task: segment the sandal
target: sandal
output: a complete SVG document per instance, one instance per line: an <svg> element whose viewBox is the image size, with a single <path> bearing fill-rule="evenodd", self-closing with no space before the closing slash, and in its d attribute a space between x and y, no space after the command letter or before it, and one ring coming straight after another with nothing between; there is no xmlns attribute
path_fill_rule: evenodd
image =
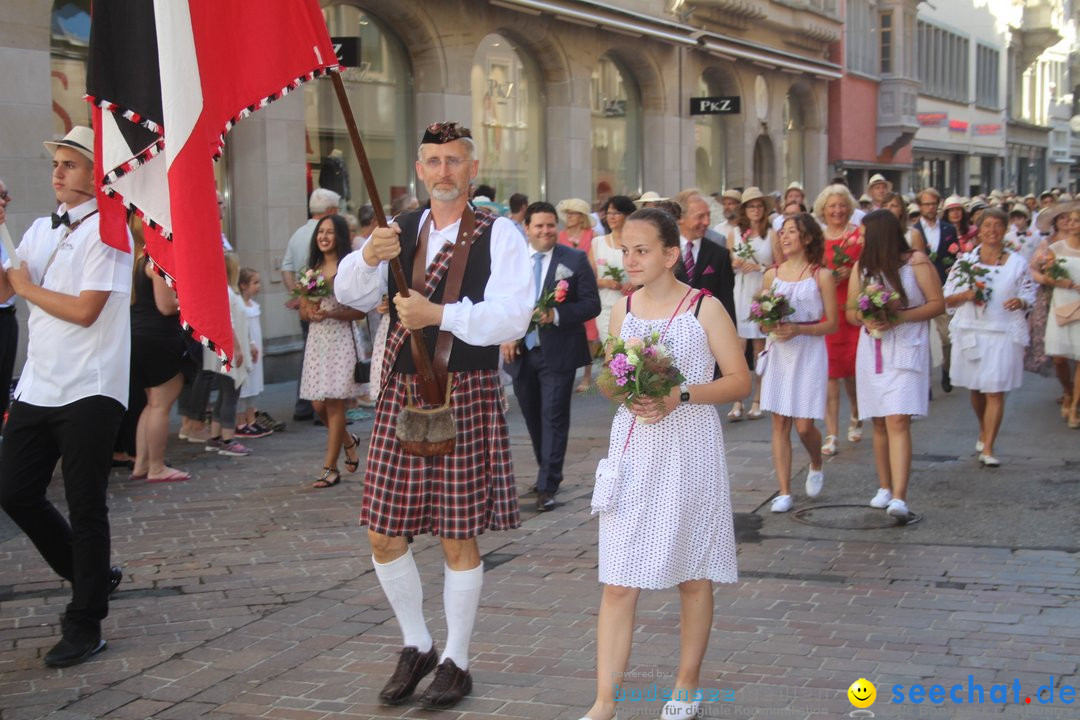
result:
<svg viewBox="0 0 1080 720"><path fill-rule="evenodd" d="M153 483L180 482L189 480L191 476L189 473L170 467L166 467L166 474L159 477L150 477L146 475L142 477L146 482ZM135 478L134 474L132 477Z"/></svg>
<svg viewBox="0 0 1080 720"><path fill-rule="evenodd" d="M574 392L577 394L583 394L588 392L591 388L591 382L585 382L583 381L576 386Z"/></svg>
<svg viewBox="0 0 1080 720"><path fill-rule="evenodd" d="M833 435L827 435L824 442L821 447L821 454L827 456L834 456L837 451L837 438Z"/></svg>
<svg viewBox="0 0 1080 720"><path fill-rule="evenodd" d="M312 487L318 489L328 488L337 485L342 480L339 472L336 468L324 467L322 476L313 483Z"/></svg>
<svg viewBox="0 0 1080 720"><path fill-rule="evenodd" d="M743 405L742 401L736 401L727 415L727 419L731 422L738 422L742 420L743 416Z"/></svg>
<svg viewBox="0 0 1080 720"><path fill-rule="evenodd" d="M747 420L757 420L763 418L763 413L760 408L760 404L757 400L751 404L751 408L747 414Z"/></svg>
<svg viewBox="0 0 1080 720"><path fill-rule="evenodd" d="M344 445L345 457L344 463L349 472L352 473L357 471L360 461L357 453L354 459L349 457L349 450L356 450L358 447L358 437L354 434L348 432L347 436L351 440L351 444Z"/></svg>
<svg viewBox="0 0 1080 720"><path fill-rule="evenodd" d="M852 443L855 443L860 441L862 437L862 421L855 418L851 418L849 424L847 436L847 440Z"/></svg>

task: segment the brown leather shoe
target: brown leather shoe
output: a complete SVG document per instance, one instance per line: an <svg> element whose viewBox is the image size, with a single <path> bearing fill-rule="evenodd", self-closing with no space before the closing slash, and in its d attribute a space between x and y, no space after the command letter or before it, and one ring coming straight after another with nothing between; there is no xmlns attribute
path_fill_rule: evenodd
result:
<svg viewBox="0 0 1080 720"><path fill-rule="evenodd" d="M438 652L434 644L427 653L422 653L414 646L404 647L400 652L397 666L392 676L381 691L379 697L383 704L390 705L396 705L400 704L410 697L421 680L434 669L438 661Z"/></svg>
<svg viewBox="0 0 1080 720"><path fill-rule="evenodd" d="M434 677L431 683L418 699L419 705L424 708L434 710L451 708L471 692L472 688L471 676L467 670L461 670L451 659L447 658L436 669Z"/></svg>
<svg viewBox="0 0 1080 720"><path fill-rule="evenodd" d="M552 494L540 492L537 497L537 512L546 512L552 510L556 507L556 502Z"/></svg>

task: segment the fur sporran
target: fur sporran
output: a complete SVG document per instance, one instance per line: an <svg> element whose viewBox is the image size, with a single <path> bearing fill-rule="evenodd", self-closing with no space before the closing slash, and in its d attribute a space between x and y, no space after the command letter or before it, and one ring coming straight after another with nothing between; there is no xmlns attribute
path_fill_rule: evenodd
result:
<svg viewBox="0 0 1080 720"><path fill-rule="evenodd" d="M452 375L448 375L446 382L446 392L444 404L434 408L423 408L415 405L410 384L406 382L407 404L399 413L396 429L397 440L406 454L423 457L434 457L451 454L454 450L456 437L456 426L450 401Z"/></svg>

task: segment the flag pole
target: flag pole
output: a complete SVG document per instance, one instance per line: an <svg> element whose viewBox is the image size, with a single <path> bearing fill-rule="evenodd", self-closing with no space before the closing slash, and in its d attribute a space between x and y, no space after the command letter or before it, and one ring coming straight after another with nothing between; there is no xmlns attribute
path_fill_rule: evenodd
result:
<svg viewBox="0 0 1080 720"><path fill-rule="evenodd" d="M363 177L374 212L376 221L379 227L388 227L387 221L368 159L346 93L343 82L338 72L329 73ZM422 332L411 333L413 341L418 343L417 370L420 376L421 393L428 402L439 403L443 402L443 391L439 389L429 352L424 340ZM395 257L390 262L390 268L393 274L397 288L403 297L409 297L409 286L404 274L399 257Z"/></svg>

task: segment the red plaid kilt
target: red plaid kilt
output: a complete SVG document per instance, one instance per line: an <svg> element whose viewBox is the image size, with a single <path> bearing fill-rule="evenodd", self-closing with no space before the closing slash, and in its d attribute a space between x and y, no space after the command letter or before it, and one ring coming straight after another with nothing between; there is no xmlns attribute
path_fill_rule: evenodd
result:
<svg viewBox="0 0 1080 720"><path fill-rule="evenodd" d="M406 403L406 383L411 383L414 399L420 395L414 374L391 373L379 398L368 454L360 523L375 532L389 536L417 535L427 533L451 539L471 539L487 530L506 530L520 526L508 431L502 407L502 392L497 370L475 370L452 373L451 401L457 432L455 451L451 455L429 458L408 455L402 451L395 432L398 415Z"/></svg>

